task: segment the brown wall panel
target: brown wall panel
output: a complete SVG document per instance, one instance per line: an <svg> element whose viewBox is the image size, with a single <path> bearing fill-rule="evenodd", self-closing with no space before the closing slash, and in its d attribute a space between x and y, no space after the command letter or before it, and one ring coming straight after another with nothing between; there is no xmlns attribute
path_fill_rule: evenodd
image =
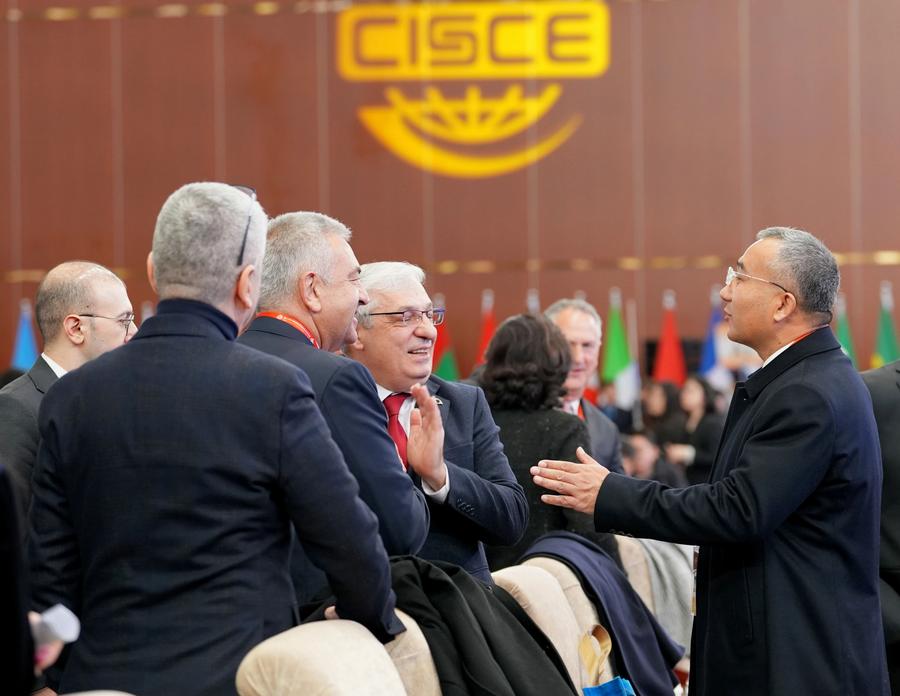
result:
<svg viewBox="0 0 900 696"><path fill-rule="evenodd" d="M9 358L20 293L33 298L35 283L21 283L7 272L49 266L65 258L90 257L125 270L135 305L151 296L142 271L157 211L168 193L186 181L215 178L254 185L268 213L317 208L350 224L361 261L401 257L431 266L430 288L446 294L454 342L464 371L475 357L481 289L496 290L498 318L524 310L526 289L538 287L543 305L581 289L606 314L612 285L638 303L640 338L655 338L660 327L662 290L677 291L680 329L685 336L702 336L709 313L709 290L761 226L791 224L808 228L842 253L900 249L894 230L900 209L900 89L898 85L900 9L890 0L609 0L612 48L610 66L599 78L559 80L564 94L548 115L519 137L495 146L498 151L544 137L577 112L584 120L571 139L534 166L498 177L466 180L424 172L389 153L360 123L357 112L362 105L384 103L384 83L348 83L335 70L336 5L283 3L273 16L256 15L252 4L227 3L224 17L201 16L199 0L187 4L186 17L155 17L155 5L125 5L122 19L92 20L88 10L99 2L60 3L81 13L68 21L47 21L45 3L29 3L0 36L0 179L9 203L0 223L0 268L6 280L0 311L0 363ZM873 346L879 282L888 278L900 286L900 266L860 265L858 258L843 270L857 348L864 365ZM13 132L11 97L21 97L22 133ZM462 94L465 81L434 83L447 94ZM476 274L466 263L493 260L497 270ZM17 185L13 143L22 150L20 198ZM497 95L508 81L472 83ZM19 203L24 227L21 242L13 232ZM714 269L697 263L707 254L722 257ZM589 259L589 271L571 270L571 259ZM623 257L639 257L638 270L623 269ZM421 93L425 85L407 82L403 93ZM18 57L20 90L11 87L15 61ZM528 270L528 259L540 259L542 271ZM550 81L525 80L530 91ZM455 273L438 262L461 262Z"/></svg>

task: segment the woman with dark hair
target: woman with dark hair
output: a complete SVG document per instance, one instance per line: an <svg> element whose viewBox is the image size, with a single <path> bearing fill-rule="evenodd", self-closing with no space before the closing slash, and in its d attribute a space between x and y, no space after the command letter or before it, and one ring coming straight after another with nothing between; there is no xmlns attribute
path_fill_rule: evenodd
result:
<svg viewBox="0 0 900 696"><path fill-rule="evenodd" d="M683 432L665 447L667 460L683 468L689 484L704 483L708 480L724 427L724 417L716 411L716 392L706 380L695 373L687 378L679 395L680 408L686 415Z"/></svg>
<svg viewBox="0 0 900 696"><path fill-rule="evenodd" d="M591 516L542 503L540 497L544 491L533 484L529 469L542 459L574 460L577 446L589 451L589 439L585 425L577 416L557 410L566 391L563 386L569 369L569 347L559 329L542 315L516 315L504 321L497 330L487 350L486 361L480 380L495 421L500 429L500 437L511 467L529 499L529 523L523 536L515 546L486 548L490 569L495 570L514 564L537 538L550 531L564 530L575 531L598 541Z"/></svg>
<svg viewBox="0 0 900 696"><path fill-rule="evenodd" d="M653 432L660 446L664 446L672 442L681 442L684 434L685 422L685 415L679 405L679 388L674 384L667 381L651 381L644 390L642 406L644 429Z"/></svg>

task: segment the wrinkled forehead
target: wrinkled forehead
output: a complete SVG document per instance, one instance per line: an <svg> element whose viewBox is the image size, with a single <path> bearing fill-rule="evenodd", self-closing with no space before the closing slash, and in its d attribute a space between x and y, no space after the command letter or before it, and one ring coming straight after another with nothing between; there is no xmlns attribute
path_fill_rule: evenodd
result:
<svg viewBox="0 0 900 696"><path fill-rule="evenodd" d="M423 286L419 282L409 281L400 284L388 290L369 290L370 303L369 307L371 311L374 306L375 311L404 311L408 309L417 309L422 310L432 308L432 300Z"/></svg>

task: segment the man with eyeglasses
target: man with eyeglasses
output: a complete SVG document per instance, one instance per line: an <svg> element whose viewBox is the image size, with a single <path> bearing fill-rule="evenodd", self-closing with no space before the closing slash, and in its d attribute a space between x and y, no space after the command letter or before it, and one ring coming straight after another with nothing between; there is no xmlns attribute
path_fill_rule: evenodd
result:
<svg viewBox="0 0 900 696"><path fill-rule="evenodd" d="M42 444L35 470L30 545L34 608L39 611L61 602L81 618L82 629L62 673L61 694L103 688L150 696L234 694L236 669L247 652L262 640L292 627L299 620L289 569L291 528L311 559L327 574L335 594L337 615L363 624L384 642L404 629L395 614L388 559L378 535L378 521L358 496L359 490L321 416L306 374L284 361L235 343L238 331L255 313L265 241L266 213L244 189L208 182L185 185L169 196L158 215L147 265L150 282L160 299L155 316L147 320L128 345L65 376L47 394L40 413Z"/></svg>
<svg viewBox="0 0 900 696"><path fill-rule="evenodd" d="M345 224L316 212L296 212L280 215L269 223L258 313L238 342L284 359L300 368L309 376L319 407L348 466L360 486L360 496L378 518L381 538L389 555L415 554L424 544L428 529L429 515L424 495L404 472L395 447L386 429L385 416L371 375L362 365L337 353L345 343L356 341L356 309L369 301L359 281L360 267L349 243L352 234ZM312 602L327 586L327 580L299 548L292 555L292 574L300 605ZM423 451L439 451L442 443L431 434L431 441L423 444Z"/></svg>
<svg viewBox="0 0 900 696"><path fill-rule="evenodd" d="M349 356L366 366L374 378L388 418L388 427L416 485L425 491L431 512L431 527L425 544L419 553L423 559L453 562L487 584L491 582L483 544L512 545L521 537L527 522L527 500L509 465L484 396L480 388L458 383L451 383L431 374L436 325L443 322L444 309L435 309L424 287L424 271L411 264L400 262L382 262L363 265L360 279L370 302L358 309L357 340L345 348ZM422 457L420 431L438 431L443 439L443 447ZM429 392L434 400L422 401Z"/></svg>
<svg viewBox="0 0 900 696"><path fill-rule="evenodd" d="M581 451L578 463L547 461L532 469L535 483L550 490L543 501L593 514L597 530L621 530L638 536L700 546L696 574L696 614L692 637L690 689L692 696L756 696L889 694L878 587L879 531L882 480L880 448L869 393L829 328L840 276L835 258L820 240L801 230L778 227L763 230L727 275L721 294L729 338L755 349L764 364L736 388L709 482L680 489L609 473Z"/></svg>
<svg viewBox="0 0 900 696"><path fill-rule="evenodd" d="M20 529L27 530L25 518L31 499L31 474L36 459L39 440L38 411L44 395L51 385L68 372L127 342L136 331L132 307L124 283L110 270L98 264L85 261L71 261L60 264L49 271L39 285L36 296L35 311L36 321L43 340L43 351L29 371L0 390L0 458L9 472L22 517Z"/></svg>

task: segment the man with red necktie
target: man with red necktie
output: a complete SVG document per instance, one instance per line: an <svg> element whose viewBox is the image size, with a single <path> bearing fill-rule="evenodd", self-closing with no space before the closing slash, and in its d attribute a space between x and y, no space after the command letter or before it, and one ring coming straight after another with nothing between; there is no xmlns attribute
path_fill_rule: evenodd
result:
<svg viewBox="0 0 900 696"><path fill-rule="evenodd" d="M360 318L356 342L346 344L346 353L363 364L373 373L400 455L408 457L410 475L427 495L431 514L431 528L426 542L418 555L426 559L446 561L459 565L484 582L491 582L483 544L510 545L519 540L525 528L528 514L526 496L511 470L482 390L469 385L448 382L431 374L436 325L443 321L443 309L435 309L424 287L424 271L410 263L382 262L363 265L360 281L371 302L357 311ZM442 424L443 447L441 451L424 450L420 433L435 430ZM425 407L429 391L441 414L436 424Z"/></svg>
<svg viewBox="0 0 900 696"><path fill-rule="evenodd" d="M369 301L359 281L360 267L349 243L351 231L340 222L320 213L296 212L279 216L269 222L258 314L238 342L284 359L304 370L310 378L319 408L360 487L360 496L378 518L380 536L389 555L415 554L422 547L428 531L429 513L422 493L405 473L396 448L386 429L386 418L371 375L362 365L336 353L344 343L356 340L356 309ZM324 577L298 548L291 562L299 603L312 602L327 586ZM423 433L422 451L440 451L442 434Z"/></svg>

